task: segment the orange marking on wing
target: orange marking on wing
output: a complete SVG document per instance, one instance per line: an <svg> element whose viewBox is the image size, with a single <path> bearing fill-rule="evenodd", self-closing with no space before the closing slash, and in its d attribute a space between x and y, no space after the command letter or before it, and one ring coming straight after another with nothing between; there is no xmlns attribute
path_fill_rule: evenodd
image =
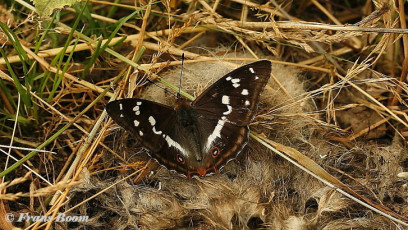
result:
<svg viewBox="0 0 408 230"><path fill-rule="evenodd" d="M207 170L203 168L199 168L198 167L197 172L200 176L205 176L206 174L206 172Z"/></svg>

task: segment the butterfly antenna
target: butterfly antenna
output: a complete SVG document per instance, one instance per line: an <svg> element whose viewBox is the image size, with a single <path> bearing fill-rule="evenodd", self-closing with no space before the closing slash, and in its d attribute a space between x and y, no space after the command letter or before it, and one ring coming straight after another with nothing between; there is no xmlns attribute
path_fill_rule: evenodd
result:
<svg viewBox="0 0 408 230"><path fill-rule="evenodd" d="M184 58L184 53L182 53L181 60L181 69L179 83L179 90L177 96L177 98L179 98L181 94L181 90L182 76L183 72Z"/></svg>
<svg viewBox="0 0 408 230"><path fill-rule="evenodd" d="M167 88L161 86L148 78L146 78L146 81L149 82L154 85L161 89L162 89L166 92L164 93L169 93L175 96L177 95L175 94L167 89ZM143 85L145 84L144 82Z"/></svg>
<svg viewBox="0 0 408 230"><path fill-rule="evenodd" d="M161 86L154 82L150 80L148 81L153 84L159 88L163 89L165 92L165 93L169 93L175 96L177 96L172 92L168 90L168 89Z"/></svg>

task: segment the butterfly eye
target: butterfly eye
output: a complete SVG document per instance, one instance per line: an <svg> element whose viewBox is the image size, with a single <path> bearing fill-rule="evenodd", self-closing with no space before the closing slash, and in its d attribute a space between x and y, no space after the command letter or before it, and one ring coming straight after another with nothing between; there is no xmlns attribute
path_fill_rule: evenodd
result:
<svg viewBox="0 0 408 230"><path fill-rule="evenodd" d="M218 147L214 146L210 151L211 156L214 158L218 156L220 152Z"/></svg>
<svg viewBox="0 0 408 230"><path fill-rule="evenodd" d="M177 154L176 157L177 162L184 164L185 163L185 159L184 158L181 154Z"/></svg>

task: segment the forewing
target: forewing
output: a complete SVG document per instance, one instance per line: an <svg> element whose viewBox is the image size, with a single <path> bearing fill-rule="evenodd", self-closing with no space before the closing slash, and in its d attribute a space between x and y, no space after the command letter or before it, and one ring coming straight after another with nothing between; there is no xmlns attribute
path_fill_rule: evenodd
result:
<svg viewBox="0 0 408 230"><path fill-rule="evenodd" d="M263 60L245 65L227 74L217 81L211 86L205 90L202 94L193 101L192 106L202 117L209 119L218 120L224 117L230 122L241 126L249 124L254 117L260 95L269 79L271 72L271 62L267 60Z"/></svg>
<svg viewBox="0 0 408 230"><path fill-rule="evenodd" d="M152 152L158 152L163 146L165 142L165 138L164 137L172 124L172 120L174 120L175 112L171 107L151 101L134 98L127 98L109 102L106 106L106 110L110 117L118 124L126 130L132 133L133 135L141 144Z"/></svg>

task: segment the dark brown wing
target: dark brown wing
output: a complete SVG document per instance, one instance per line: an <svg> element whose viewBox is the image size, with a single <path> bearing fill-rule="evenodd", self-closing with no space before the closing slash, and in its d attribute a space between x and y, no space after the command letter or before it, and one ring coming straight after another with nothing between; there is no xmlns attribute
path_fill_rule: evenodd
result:
<svg viewBox="0 0 408 230"><path fill-rule="evenodd" d="M143 146L154 152L158 152L163 146L166 140L163 137L171 127L174 119L175 113L172 107L161 104L152 101L134 98L127 98L110 102L106 106L106 111L113 120L122 127L133 134L135 138L140 141Z"/></svg>
<svg viewBox="0 0 408 230"><path fill-rule="evenodd" d="M241 126L249 124L255 115L259 97L270 77L271 71L271 62L267 60L263 60L245 65L234 70L221 78L208 88L193 101L192 106L197 112L205 118L210 119L218 120L224 117L230 122Z"/></svg>

